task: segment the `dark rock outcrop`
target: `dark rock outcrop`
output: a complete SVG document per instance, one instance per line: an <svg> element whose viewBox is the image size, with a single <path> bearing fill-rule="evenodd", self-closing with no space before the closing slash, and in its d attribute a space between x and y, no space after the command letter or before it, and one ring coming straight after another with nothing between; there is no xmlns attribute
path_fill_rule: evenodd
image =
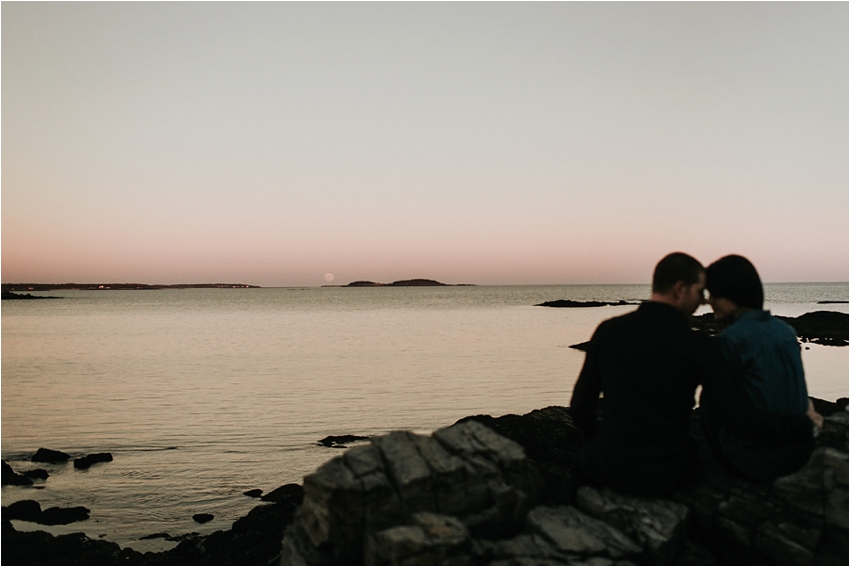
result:
<svg viewBox="0 0 850 567"><path fill-rule="evenodd" d="M296 505L300 504L302 502L304 495L304 491L301 485L291 483L282 486L261 497L261 500L265 502L284 503L292 503Z"/></svg>
<svg viewBox="0 0 850 567"><path fill-rule="evenodd" d="M299 500L290 500L260 505L254 508L244 517L233 523L230 530L217 531L207 536L197 536L184 538L174 549L158 553L148 553L144 555L144 564L171 565L270 565L279 563L281 535L287 525L292 522Z"/></svg>
<svg viewBox="0 0 850 567"><path fill-rule="evenodd" d="M562 308L584 308L591 307L614 306L639 305L639 302L628 302L624 300L620 300L616 302L596 301L586 301L564 300L563 299L544 302L534 306Z"/></svg>
<svg viewBox="0 0 850 567"><path fill-rule="evenodd" d="M261 496L263 492L261 489L253 489L243 492L244 495L253 498L257 498Z"/></svg>
<svg viewBox="0 0 850 567"><path fill-rule="evenodd" d="M143 540L147 540L160 539L171 540L173 539L171 535L165 532L158 532L160 533L149 534L138 539Z"/></svg>
<svg viewBox="0 0 850 567"><path fill-rule="evenodd" d="M31 500L23 500L11 504L2 508L2 515L3 519L13 519L33 522L37 523L42 513L41 506L37 501Z"/></svg>
<svg viewBox="0 0 850 567"><path fill-rule="evenodd" d="M33 481L25 475L15 473L11 466L4 459L2 462L2 472L0 479L3 485L16 485L23 486L32 485Z"/></svg>
<svg viewBox="0 0 850 567"><path fill-rule="evenodd" d="M4 290L0 293L2 300L28 300L51 299L61 299L60 297L48 296L35 296L31 294L26 294L14 293L10 291Z"/></svg>
<svg viewBox="0 0 850 567"><path fill-rule="evenodd" d="M834 346L848 346L848 314L831 311L815 311L792 318L786 317L777 317L793 327L800 338L805 342L811 342L815 344Z"/></svg>
<svg viewBox="0 0 850 567"><path fill-rule="evenodd" d="M830 311L817 311L804 314L797 317L776 317L793 327L798 337L803 343L810 342L814 344L832 346L848 346L848 314ZM691 317L692 327L697 330L701 330L711 335L718 333L720 328L714 318L713 312ZM568 347L586 352L589 342L582 342ZM597 305L565 305L569 307L588 307ZM601 302L583 302L587 303L603 303Z"/></svg>
<svg viewBox="0 0 850 567"><path fill-rule="evenodd" d="M34 470L25 471L21 474L26 477L32 479L45 480L49 477L49 473L43 469L32 469Z"/></svg>
<svg viewBox="0 0 850 567"><path fill-rule="evenodd" d="M341 448L347 448L347 444L360 441L367 441L370 437L355 435L340 435L336 436L328 436L319 441L318 444L328 447Z"/></svg>
<svg viewBox="0 0 850 567"><path fill-rule="evenodd" d="M36 523L44 525L64 525L89 519L90 510L82 506L68 508L52 507L43 511L40 518Z"/></svg>
<svg viewBox="0 0 850 567"><path fill-rule="evenodd" d="M82 533L54 536L44 531L22 532L15 530L9 521L4 518L2 528L2 564L7 565L114 565L141 564L143 555L131 549L122 549L118 544L100 540L92 540Z"/></svg>
<svg viewBox="0 0 850 567"><path fill-rule="evenodd" d="M71 458L68 454L63 452L44 448L39 448L35 454L31 458L31 462L58 463L65 462Z"/></svg>
<svg viewBox="0 0 850 567"><path fill-rule="evenodd" d="M198 514L194 514L192 517L195 522L201 524L207 523L214 519L214 515L207 513L200 513Z"/></svg>
<svg viewBox="0 0 850 567"><path fill-rule="evenodd" d="M779 319L793 327L798 337L804 342L830 346L848 346L848 314L832 311L815 311L794 317L775 316ZM691 318L693 328L701 330L713 335L720 330L714 318L713 312Z"/></svg>
<svg viewBox="0 0 850 567"><path fill-rule="evenodd" d="M22 500L2 508L3 519L28 521L44 525L64 525L89 519L90 510L82 506L67 508L53 507L43 510L38 502L31 500Z"/></svg>
<svg viewBox="0 0 850 567"><path fill-rule="evenodd" d="M100 453L90 454L84 457L78 458L74 460L74 468L83 470L89 468L95 464L105 462L110 462L114 459L111 453L106 452L104 453Z"/></svg>

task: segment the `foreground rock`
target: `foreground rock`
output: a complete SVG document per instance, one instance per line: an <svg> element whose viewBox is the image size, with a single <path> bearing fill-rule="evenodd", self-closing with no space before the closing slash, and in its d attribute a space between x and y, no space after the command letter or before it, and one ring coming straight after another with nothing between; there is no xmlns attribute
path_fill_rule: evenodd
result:
<svg viewBox="0 0 850 567"><path fill-rule="evenodd" d="M522 447L475 421L469 421L438 431L428 438L407 432L396 432L372 440L370 444L348 450L344 455L333 459L304 479L305 499L293 525L287 528L280 560L287 564L347 564L365 562L364 552L371 558L381 549L381 561L425 561L462 560L454 555L468 547L457 540L463 530L433 527L440 525L457 527L459 521L470 537L488 534L512 535L518 532L529 509L541 500L541 481L537 470L526 460ZM415 517L419 512L427 512L451 518ZM387 550L394 546L400 556L386 557ZM420 538L420 530L437 538ZM443 532L454 534L447 539L438 537Z"/></svg>
<svg viewBox="0 0 850 567"><path fill-rule="evenodd" d="M763 485L731 478L715 463L703 441L696 411L693 434L701 444L701 466L694 481L665 500L640 498L588 486L579 487L569 504L570 465L580 440L565 408L547 408L522 416L470 417L429 437L400 431L372 440L370 444L347 451L305 478L305 502L283 537L281 559L282 564L476 564L480 565L615 564L845 564L848 556L847 405L845 398L834 404L817 400L818 409L827 417L819 447L802 471Z"/></svg>
<svg viewBox="0 0 850 567"><path fill-rule="evenodd" d="M818 448L806 466L797 473L765 485L732 478L721 469L706 446L696 410L692 423L692 434L700 445L701 464L697 475L689 485L674 494L670 502L685 506L689 511L685 541L680 544L675 560L670 560L669 552L648 552L647 562L690 564L846 564L848 553L848 461L848 399L843 397L834 403L814 399L815 407L825 418L824 428L818 439ZM477 417L525 446L537 465L547 467L552 477L549 484L556 483L559 473L564 484L570 481L564 462L578 447L577 436L571 437L564 416L569 414L569 408L546 408L523 416ZM576 496L576 505L585 511L591 510L583 487ZM553 428L553 421L541 418L547 414L551 417L561 416L561 428ZM545 437L549 431L555 432L553 447L547 447ZM633 498L636 510L649 509L645 503ZM563 494L548 492L551 499L558 500ZM657 521L665 516L654 511L651 516ZM602 490L607 499L613 492Z"/></svg>
<svg viewBox="0 0 850 567"><path fill-rule="evenodd" d="M327 463L305 479L305 502L283 537L281 560L282 564L499 564L610 564L614 561L665 562L678 556L685 539L689 509L674 502L640 500L587 487L580 489L579 507L548 503L562 494L547 494L541 466L527 458L521 445L499 435L473 418L425 437L402 431L373 439L370 445L353 449ZM519 429L539 455L544 436L529 432L563 411L536 413L534 426Z"/></svg>

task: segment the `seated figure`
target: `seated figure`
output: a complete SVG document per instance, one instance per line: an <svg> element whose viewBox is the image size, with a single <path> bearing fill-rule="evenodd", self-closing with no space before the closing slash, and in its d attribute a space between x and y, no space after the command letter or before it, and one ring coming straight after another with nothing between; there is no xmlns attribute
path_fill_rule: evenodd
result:
<svg viewBox="0 0 850 567"><path fill-rule="evenodd" d="M718 260L706 268L706 287L710 294L708 300L722 329L716 339L729 370L731 385L725 394L722 389L706 386L701 397L701 413L706 436L717 457L730 473L750 480L767 481L795 472L806 463L814 447L814 438L822 421L808 397L800 350L795 330L763 309L764 295L761 280L754 266L743 256L729 255ZM744 425L731 423L724 415L721 406L728 396L740 395L741 391L754 409L779 417L808 416L812 423L807 424L811 429L809 435L790 435L777 432L773 435L757 436Z"/></svg>

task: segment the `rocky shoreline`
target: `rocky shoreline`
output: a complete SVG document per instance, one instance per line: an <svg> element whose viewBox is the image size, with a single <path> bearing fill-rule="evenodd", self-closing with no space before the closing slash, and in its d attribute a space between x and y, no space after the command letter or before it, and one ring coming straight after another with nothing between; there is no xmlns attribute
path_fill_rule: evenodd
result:
<svg viewBox="0 0 850 567"><path fill-rule="evenodd" d="M848 346L848 322L850 322L850 316L846 313L831 311L814 311L795 317L776 316L776 318L790 325L795 331L800 342L828 346ZM692 328L703 331L714 336L719 330L712 312L690 317ZM589 341L572 345L568 348L586 351ZM598 305L581 305L580 307L594 307ZM621 305L612 303L608 305Z"/></svg>
<svg viewBox="0 0 850 567"><path fill-rule="evenodd" d="M143 553L80 534L54 536L42 531L20 532L9 521L25 506L34 514L37 503L3 507L2 564L129 565L415 564L507 565L516 564L845 564L848 556L848 426L847 397L833 402L815 399L817 409L827 420L812 460L799 472L766 485L731 478L722 471L705 446L695 409L691 435L701 444L701 466L695 479L669 500L641 499L584 486L572 497L571 469L580 438L566 407L549 407L524 415L470 416L427 437L399 431L358 444L305 478L304 486L288 484L262 497L265 502L225 529L206 536L151 534L180 543L169 551ZM358 436L335 436L318 442L329 447L365 440Z"/></svg>

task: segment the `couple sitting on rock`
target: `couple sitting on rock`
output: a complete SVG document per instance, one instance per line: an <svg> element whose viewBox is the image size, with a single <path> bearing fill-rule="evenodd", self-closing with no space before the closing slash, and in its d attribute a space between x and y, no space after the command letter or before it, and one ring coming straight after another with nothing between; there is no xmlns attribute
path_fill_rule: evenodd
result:
<svg viewBox="0 0 850 567"><path fill-rule="evenodd" d="M665 496L686 482L697 468L697 449L689 431L696 389L701 385L700 414L706 438L717 459L731 475L764 482L796 471L805 464L814 446L814 438L822 421L808 398L799 348L794 330L763 309L763 288L756 269L745 257L725 256L706 268L690 255L676 252L661 259L654 271L651 298L635 311L600 323L593 336L571 400L573 420L586 439L577 459L577 479L644 496ZM693 330L688 319L701 304L710 303L722 330L716 338ZM597 412L600 393L604 396L600 420Z"/></svg>

